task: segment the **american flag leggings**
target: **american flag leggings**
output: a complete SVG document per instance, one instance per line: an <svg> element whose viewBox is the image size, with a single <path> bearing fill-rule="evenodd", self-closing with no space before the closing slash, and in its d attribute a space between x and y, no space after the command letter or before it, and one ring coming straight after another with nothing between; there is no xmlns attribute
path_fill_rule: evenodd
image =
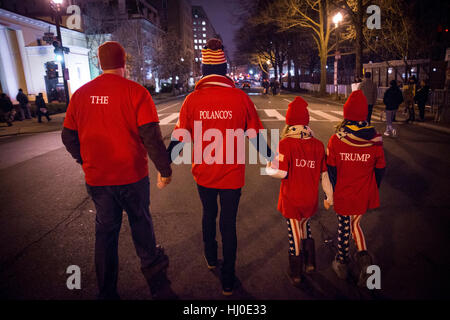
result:
<svg viewBox="0 0 450 320"><path fill-rule="evenodd" d="M301 239L307 239L311 238L311 232L309 218L304 218L300 220L294 219L286 219L288 227L289 245L289 254L299 256L301 248Z"/></svg>
<svg viewBox="0 0 450 320"><path fill-rule="evenodd" d="M349 243L350 233L352 233L352 236L356 244L358 251L362 251L367 250L366 244L365 240L364 235L360 226L360 222L362 215L345 216L337 215L338 219L338 259L343 262L348 260L349 254Z"/></svg>

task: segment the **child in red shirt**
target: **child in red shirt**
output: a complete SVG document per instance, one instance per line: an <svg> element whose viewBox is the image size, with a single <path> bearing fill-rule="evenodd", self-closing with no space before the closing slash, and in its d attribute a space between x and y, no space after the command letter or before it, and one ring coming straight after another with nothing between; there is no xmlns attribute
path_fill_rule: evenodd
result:
<svg viewBox="0 0 450 320"><path fill-rule="evenodd" d="M303 265L306 272L311 272L315 270L315 262L314 241L311 236L309 219L316 213L318 205L318 187L320 178L322 177L322 186L327 195L327 203L329 207L333 202L332 188L327 171L324 147L323 143L314 137L311 130L308 126L309 122L309 115L306 101L300 97L296 97L289 105L286 117L286 125L282 133L282 138L279 144L278 161L278 169L275 169L276 165L268 164L266 171L269 175L282 179L278 204L278 209L287 220L289 235L289 269L288 273L292 282L296 286L300 284Z"/></svg>
<svg viewBox="0 0 450 320"><path fill-rule="evenodd" d="M329 176L334 188L334 207L339 220L338 235L338 253L333 262L332 267L340 278L344 279L348 276L349 244L350 231L358 249L355 258L359 268L359 273L358 285L365 286L367 277L367 266L372 264L370 255L367 251L365 239L360 225L361 217L367 210L379 207L379 194L378 189L386 166L382 144L382 139L373 126L369 126L366 121L368 112L367 101L361 90L355 90L349 97L344 106L344 121L337 127L336 134L330 138L327 149L327 161Z"/></svg>

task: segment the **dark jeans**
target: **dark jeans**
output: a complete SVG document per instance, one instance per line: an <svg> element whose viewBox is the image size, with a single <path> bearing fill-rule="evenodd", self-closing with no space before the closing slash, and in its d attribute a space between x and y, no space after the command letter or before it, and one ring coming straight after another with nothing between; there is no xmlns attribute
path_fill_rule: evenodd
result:
<svg viewBox="0 0 450 320"><path fill-rule="evenodd" d="M223 256L222 277L224 286L232 286L234 280L237 245L236 224L236 219L241 193L241 189L216 189L208 188L198 185L198 191L203 207L203 217L202 221L205 256L209 263L215 264L217 260L216 221L218 210L217 198L219 195L220 204L221 208L219 225L222 238Z"/></svg>
<svg viewBox="0 0 450 320"><path fill-rule="evenodd" d="M43 121L41 120L42 116L44 116L48 119L46 120L49 121L51 120L49 116L49 113L48 112L44 113L43 113L39 111L37 113L38 121L39 123Z"/></svg>
<svg viewBox="0 0 450 320"><path fill-rule="evenodd" d="M420 118L423 122L425 115L425 104L418 104Z"/></svg>
<svg viewBox="0 0 450 320"><path fill-rule="evenodd" d="M21 117L21 120L27 119L31 119L31 113L28 104L24 105L20 105L19 109Z"/></svg>
<svg viewBox="0 0 450 320"><path fill-rule="evenodd" d="M371 118L373 110L373 105L369 104L368 106L368 110L367 121L369 125L371 122Z"/></svg>
<svg viewBox="0 0 450 320"><path fill-rule="evenodd" d="M118 241L122 220L123 209L127 212L134 244L137 254L140 258L142 267L147 267L152 264L156 257L156 244L152 220L149 209L150 201L149 177L132 184L116 186L87 186L88 193L92 198L96 208L96 224L95 261L97 278L99 289L99 299L113 299L117 297L118 258Z"/></svg>

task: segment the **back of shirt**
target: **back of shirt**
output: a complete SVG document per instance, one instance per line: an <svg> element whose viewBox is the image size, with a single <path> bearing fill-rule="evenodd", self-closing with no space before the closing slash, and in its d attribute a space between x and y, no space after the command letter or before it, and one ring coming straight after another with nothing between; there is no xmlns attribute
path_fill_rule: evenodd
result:
<svg viewBox="0 0 450 320"><path fill-rule="evenodd" d="M318 192L320 177L321 173L327 171L325 156L325 152L323 143L314 137L307 139L288 138L281 139L279 146L279 170L287 171L287 178L282 180L280 190L278 209L287 218L293 218L298 219L310 217L317 211L318 203Z"/></svg>
<svg viewBox="0 0 450 320"><path fill-rule="evenodd" d="M253 103L245 93L239 89L216 86L212 86L205 88L197 89L187 97L180 111L179 121L174 129L188 129L194 143L192 173L197 183L203 187L223 189L237 189L243 187L245 180L245 139L244 132L248 129L254 129L254 135L248 138L253 138L259 130L263 128ZM237 137L232 136L235 133Z"/></svg>
<svg viewBox="0 0 450 320"><path fill-rule="evenodd" d="M138 131L139 126L152 122L159 122L158 117L154 103L148 91L139 84L114 74L103 74L80 88L72 96L63 126L69 129L78 131L81 154L86 181L90 185L94 186L117 185L122 185L136 182L148 175L148 165L147 154Z"/></svg>
<svg viewBox="0 0 450 320"><path fill-rule="evenodd" d="M336 183L334 191L334 206L337 213L343 215L357 215L365 213L368 209L372 209L379 206L379 195L374 172L374 168L385 168L386 165L382 146L357 147L349 145L340 140L336 135L333 135L328 143L327 154L327 164L337 168L337 172Z"/></svg>

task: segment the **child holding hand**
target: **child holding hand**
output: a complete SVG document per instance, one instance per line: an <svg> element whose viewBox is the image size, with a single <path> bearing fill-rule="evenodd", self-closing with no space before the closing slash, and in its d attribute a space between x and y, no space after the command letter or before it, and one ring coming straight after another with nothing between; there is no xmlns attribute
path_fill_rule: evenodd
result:
<svg viewBox="0 0 450 320"><path fill-rule="evenodd" d="M295 287L302 282L301 276L304 269L307 273L316 270L314 241L311 235L309 219L316 213L318 206L319 181L322 177L322 187L327 197L324 204L327 209L333 204L333 192L331 183L328 177L324 146L322 142L313 137L313 133L309 127L309 114L306 101L300 97L296 97L294 101L289 104L286 116L286 125L282 133L276 163L268 163L266 173L273 177L282 179L278 204L278 209L286 219L288 227L289 239L289 267L288 274Z"/></svg>

